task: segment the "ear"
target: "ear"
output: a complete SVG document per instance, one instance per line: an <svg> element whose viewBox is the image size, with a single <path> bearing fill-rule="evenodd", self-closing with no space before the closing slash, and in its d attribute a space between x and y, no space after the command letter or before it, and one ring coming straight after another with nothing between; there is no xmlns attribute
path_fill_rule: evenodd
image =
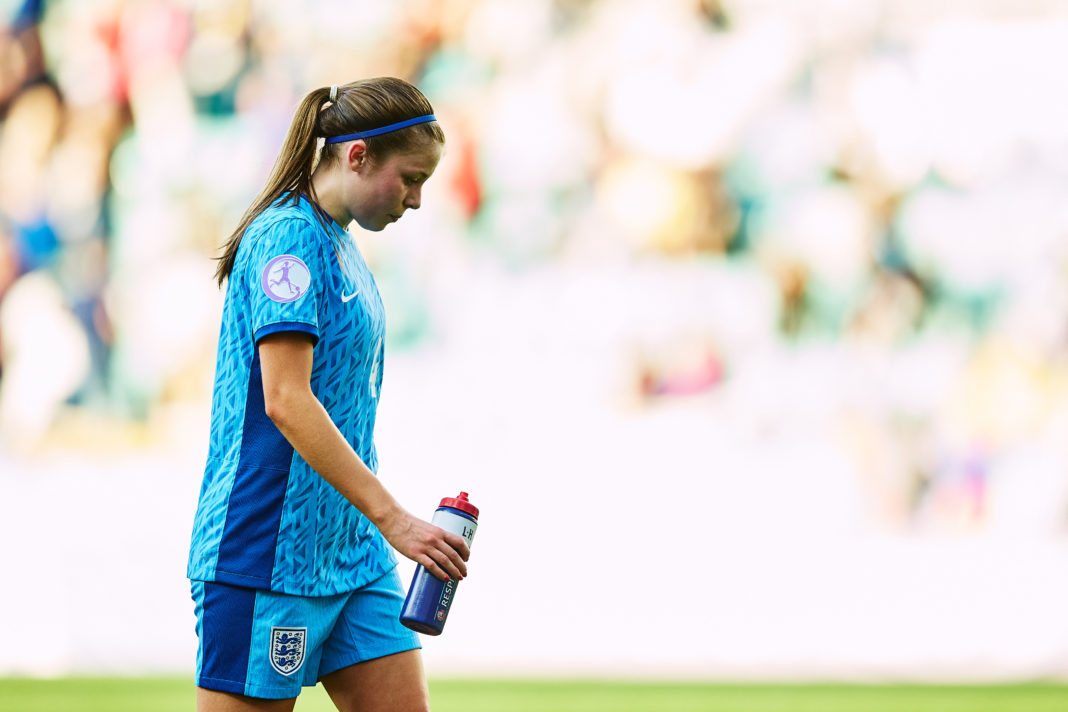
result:
<svg viewBox="0 0 1068 712"><path fill-rule="evenodd" d="M357 172L367 165L368 160L366 142L362 139L357 139L350 144L346 152L346 163L350 170Z"/></svg>

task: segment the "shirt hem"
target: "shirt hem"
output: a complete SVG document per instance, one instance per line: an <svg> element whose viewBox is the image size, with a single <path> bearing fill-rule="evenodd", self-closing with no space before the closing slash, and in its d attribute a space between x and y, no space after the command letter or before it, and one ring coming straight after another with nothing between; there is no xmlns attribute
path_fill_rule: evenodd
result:
<svg viewBox="0 0 1068 712"><path fill-rule="evenodd" d="M307 597L324 597L354 592L394 570L399 563L394 559L382 561L380 566L361 570L366 574L352 581L335 586L322 586L302 584L293 585L286 582L277 582L260 577L237 573L217 570L212 574L187 570L187 578L191 581L214 582L239 587Z"/></svg>

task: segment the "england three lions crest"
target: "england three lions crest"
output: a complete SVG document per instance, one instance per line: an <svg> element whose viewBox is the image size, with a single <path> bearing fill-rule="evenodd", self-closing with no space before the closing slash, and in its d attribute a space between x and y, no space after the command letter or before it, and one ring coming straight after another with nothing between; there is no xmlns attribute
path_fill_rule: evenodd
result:
<svg viewBox="0 0 1068 712"><path fill-rule="evenodd" d="M305 657L307 629L303 628L271 627L271 640L270 661L273 668L282 675L290 676L301 667Z"/></svg>

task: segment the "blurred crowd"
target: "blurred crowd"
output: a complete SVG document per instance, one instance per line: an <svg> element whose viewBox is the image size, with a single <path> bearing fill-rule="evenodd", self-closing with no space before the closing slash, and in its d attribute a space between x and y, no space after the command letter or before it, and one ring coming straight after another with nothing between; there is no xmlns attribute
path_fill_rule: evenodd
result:
<svg viewBox="0 0 1068 712"><path fill-rule="evenodd" d="M428 94L449 138L423 239L366 245L391 311L391 348L414 350L450 329L436 291L476 266L509 275L552 270L586 286L571 292L616 320L606 335L617 408L642 412L729 399L735 416L770 438L785 429L817 432L847 453L886 526L971 530L1011 520L1063 532L1068 513L1068 83L1068 9L1055 1L983 2L700 0L415 0L400 2L242 0L0 0L0 441L28 448L79 416L136 426L167 402L204 398L211 377L220 300L210 259L263 183L299 99L311 88L387 73L412 80Z"/></svg>

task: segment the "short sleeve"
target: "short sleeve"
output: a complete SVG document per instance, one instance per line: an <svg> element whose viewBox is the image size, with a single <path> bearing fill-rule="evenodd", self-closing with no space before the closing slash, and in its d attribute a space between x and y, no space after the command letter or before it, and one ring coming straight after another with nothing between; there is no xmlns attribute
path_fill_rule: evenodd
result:
<svg viewBox="0 0 1068 712"><path fill-rule="evenodd" d="M250 251L244 275L250 299L250 311L255 342L272 333L297 331L309 334L316 343L320 335L319 315L324 293L324 285L329 278L322 256L318 231L306 221L298 218L276 220L257 234L245 236L251 238Z"/></svg>

